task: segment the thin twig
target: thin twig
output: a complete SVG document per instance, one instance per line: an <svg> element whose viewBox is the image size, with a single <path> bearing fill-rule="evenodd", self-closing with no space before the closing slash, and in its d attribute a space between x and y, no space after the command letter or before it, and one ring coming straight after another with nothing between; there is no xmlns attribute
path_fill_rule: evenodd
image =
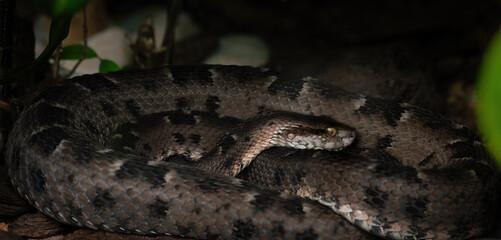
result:
<svg viewBox="0 0 501 240"><path fill-rule="evenodd" d="M60 43L56 49L55 53L55 57L53 73L53 79L57 81L58 79L58 71L59 73L61 55L62 43Z"/></svg>
<svg viewBox="0 0 501 240"><path fill-rule="evenodd" d="M63 78L63 79L67 78L73 74L76 70L77 68L83 61L86 57L88 52L87 37L87 22L86 11L86 7L84 6L82 10L83 18L83 49L81 57L79 58L77 62L71 70L71 71L64 75Z"/></svg>
<svg viewBox="0 0 501 240"><path fill-rule="evenodd" d="M162 48L165 50L163 56L164 54L163 65L170 65L172 60L173 51L174 45L174 40L176 21L181 9L182 4L182 0L172 0L170 5L167 10L167 28L165 32L164 37L162 44Z"/></svg>

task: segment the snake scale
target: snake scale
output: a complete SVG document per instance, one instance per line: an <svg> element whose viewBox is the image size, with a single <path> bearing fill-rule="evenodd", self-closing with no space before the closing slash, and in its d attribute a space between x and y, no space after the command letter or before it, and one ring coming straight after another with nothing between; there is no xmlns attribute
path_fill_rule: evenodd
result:
<svg viewBox="0 0 501 240"><path fill-rule="evenodd" d="M64 223L116 232L151 235L170 234L203 239L347 239L370 238L372 234L382 237L400 239L441 239L464 238L481 234L492 225L491 213L495 207L499 174L480 139L463 126L431 112L406 104L396 103L349 92L317 82L314 78L291 76L268 69L234 66L199 65L195 66L176 66L147 70L133 70L76 77L43 92L19 116L8 139L6 156L9 175L18 192L40 211ZM140 140L133 134L116 134L125 126L149 119L147 123L154 126L160 122L196 126L202 118L240 122L267 111L280 111L332 119L356 130L357 138L354 144L343 151L301 150L281 147L265 150L238 176L246 180L216 174L172 161L153 160L145 154L135 154L112 147L114 138L120 138L123 145L133 146ZM204 137L193 133L188 137L173 132L178 143L188 142L196 146ZM143 143L143 152L151 151L151 147ZM226 143L231 145L238 139L227 139Z"/></svg>

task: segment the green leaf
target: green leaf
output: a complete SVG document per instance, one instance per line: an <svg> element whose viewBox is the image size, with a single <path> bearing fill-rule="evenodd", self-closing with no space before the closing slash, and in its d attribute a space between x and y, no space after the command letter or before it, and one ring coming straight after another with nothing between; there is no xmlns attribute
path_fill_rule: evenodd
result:
<svg viewBox="0 0 501 240"><path fill-rule="evenodd" d="M477 94L478 98L477 105L477 117L480 129L489 150L496 159L497 163L501 166L501 84L501 31L499 31L494 38L489 47L484 57L483 63L480 70L477 89Z"/></svg>
<svg viewBox="0 0 501 240"><path fill-rule="evenodd" d="M65 15L73 15L83 8L85 4L86 4L91 0L37 0L37 5L53 18L59 17Z"/></svg>
<svg viewBox="0 0 501 240"><path fill-rule="evenodd" d="M61 59L72 60L76 60L80 59L84 52L84 46L80 44L74 44L76 45L71 45L67 46L62 49L61 58ZM87 59L94 58L98 57L96 53L92 48L88 47L87 48L87 52L85 58Z"/></svg>
<svg viewBox="0 0 501 240"><path fill-rule="evenodd" d="M121 69L116 63L110 60L106 59L102 59L99 66L99 72L102 73L108 72L117 71Z"/></svg>

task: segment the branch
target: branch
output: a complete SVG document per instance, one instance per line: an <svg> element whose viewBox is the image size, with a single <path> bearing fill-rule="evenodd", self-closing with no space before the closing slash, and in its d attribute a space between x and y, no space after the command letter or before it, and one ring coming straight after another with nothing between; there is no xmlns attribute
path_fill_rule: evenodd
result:
<svg viewBox="0 0 501 240"><path fill-rule="evenodd" d="M174 40L176 21L179 14L181 12L182 0L172 0L169 5L167 11L167 28L165 32L164 37L162 44L162 48L165 50L164 54L163 65L170 65L172 60L173 51L174 45Z"/></svg>
<svg viewBox="0 0 501 240"><path fill-rule="evenodd" d="M69 77L75 72L77 68L87 56L88 51L87 38L87 22L86 11L86 7L84 6L82 10L83 18L83 49L81 57L79 58L77 62L71 70L71 71L66 74L62 77L64 79Z"/></svg>

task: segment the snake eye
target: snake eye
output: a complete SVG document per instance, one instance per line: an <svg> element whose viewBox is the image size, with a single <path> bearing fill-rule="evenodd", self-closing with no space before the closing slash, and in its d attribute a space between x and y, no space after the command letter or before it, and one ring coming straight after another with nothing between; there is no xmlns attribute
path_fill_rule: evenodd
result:
<svg viewBox="0 0 501 240"><path fill-rule="evenodd" d="M327 132L333 136L337 133L337 132L336 128L330 127L328 129L327 127Z"/></svg>

